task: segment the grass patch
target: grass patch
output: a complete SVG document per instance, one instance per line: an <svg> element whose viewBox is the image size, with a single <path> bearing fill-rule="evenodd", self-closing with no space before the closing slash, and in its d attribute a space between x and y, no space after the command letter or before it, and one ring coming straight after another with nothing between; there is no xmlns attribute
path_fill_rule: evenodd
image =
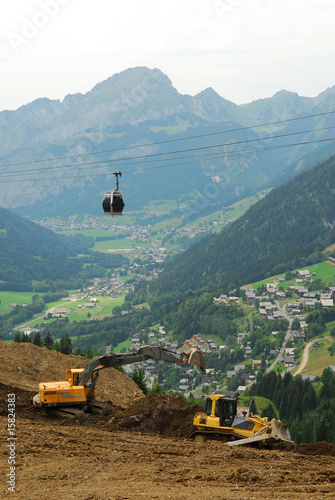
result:
<svg viewBox="0 0 335 500"><path fill-rule="evenodd" d="M335 357L330 355L329 351L327 349L332 345L332 341L326 338L322 338L324 339L318 341L321 347L315 347L311 346L309 350L309 359L304 369L301 373L301 375L307 374L312 375L321 376L324 369L330 366L335 364Z"/></svg>
<svg viewBox="0 0 335 500"><path fill-rule="evenodd" d="M313 265L302 267L292 271L291 273L295 275L298 270L307 269L312 273L316 273L314 277L313 275L313 279L320 279L328 285L329 282L333 282L335 279L335 266L326 261ZM285 273L281 273L283 274L276 275L261 281L253 283L249 285L256 290L259 287L268 283L273 283L276 276L285 277ZM278 287L282 287L285 291L289 286L295 285L295 278L293 279L279 284Z"/></svg>
<svg viewBox="0 0 335 500"><path fill-rule="evenodd" d="M5 314L11 311L10 304L13 303L20 305L25 304L23 303L31 304L32 300L32 296L36 294L33 292L25 292L5 291L0 291L0 302L1 300L0 309L0 314Z"/></svg>
<svg viewBox="0 0 335 500"><path fill-rule="evenodd" d="M130 249L140 245L129 239L124 238L122 239L111 240L105 241L96 241L95 243L94 250L106 251L112 249L110 250L115 250Z"/></svg>
<svg viewBox="0 0 335 500"><path fill-rule="evenodd" d="M271 404L275 410L276 414L276 417L279 418L278 410L276 408L273 402L269 399L259 396L242 395L239 399L239 401L238 405L241 406L248 406L251 400L254 399L256 406L257 410L257 414L260 416L263 410L269 406Z"/></svg>
<svg viewBox="0 0 335 500"><path fill-rule="evenodd" d="M190 127L190 121L177 117L174 124L173 125L163 126L150 126L150 131L155 132L164 131L169 135L179 133L186 131L186 129Z"/></svg>
<svg viewBox="0 0 335 500"><path fill-rule="evenodd" d="M129 339L126 340L118 344L113 350L114 353L120 353L121 349L126 349L127 352L130 349L131 345L131 340Z"/></svg>
<svg viewBox="0 0 335 500"><path fill-rule="evenodd" d="M91 309L83 307L83 306L88 300L84 298L76 301L67 301L61 300L47 304L48 311L52 308L58 309L65 308L72 309L67 316L70 322L87 320L88 318L87 314L90 313L90 317L96 319L102 319L107 316L111 316L113 308L116 306L120 306L124 303L125 293L123 293L116 298L106 297L98 297L98 301L95 307ZM51 318L47 320L45 318L47 310L37 314L29 321L24 323L31 327L36 325L39 326L43 323L48 322L55 321L55 318ZM82 307L78 307L80 304Z"/></svg>
<svg viewBox="0 0 335 500"><path fill-rule="evenodd" d="M269 406L270 403L274 408L276 413L277 418L279 417L278 414L278 412L273 402L269 399L263 397L257 396L254 397L258 415L261 415L262 411Z"/></svg>
<svg viewBox="0 0 335 500"><path fill-rule="evenodd" d="M93 308L77 307L80 305L82 306L88 301L82 300L72 303L73 311L68 314L69 321L80 321L84 320L88 318L88 313L90 313L90 318L98 319L102 319L104 317L112 315L112 311L115 306L119 306L123 304L125 296L125 294L123 294L114 299L109 297L99 297L95 307Z"/></svg>

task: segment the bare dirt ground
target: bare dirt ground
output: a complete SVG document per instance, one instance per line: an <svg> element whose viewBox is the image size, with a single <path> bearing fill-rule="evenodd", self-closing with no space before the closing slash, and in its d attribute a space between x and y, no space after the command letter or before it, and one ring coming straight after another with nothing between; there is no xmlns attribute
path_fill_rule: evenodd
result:
<svg viewBox="0 0 335 500"><path fill-rule="evenodd" d="M246 447L232 448L217 442L194 443L189 437L192 430L192 420L196 409L177 396L152 394L143 397L126 377L119 373L113 380L113 386L105 389L100 395L102 410L81 416L69 417L33 409L31 399L36 391L28 388L25 376L18 376L16 354L22 357L27 349L26 369L38 371L38 363L33 360L41 358L51 363L50 352L31 346L18 345L8 348L0 343L0 372L7 379L0 386L1 460L1 474L0 497L28 500L56 498L62 500L182 499L227 500L285 499L296 500L335 498L335 445L327 443L283 447L273 450ZM8 490L9 457L7 424L8 418L7 394L15 393L16 414L15 445L15 493ZM126 388L134 394L125 394L125 402L120 395ZM7 364L4 353L10 357L12 364ZM34 386L32 374L28 385ZM27 363L30 355L33 366ZM67 365L71 357L64 357ZM104 384L98 384L97 393Z"/></svg>

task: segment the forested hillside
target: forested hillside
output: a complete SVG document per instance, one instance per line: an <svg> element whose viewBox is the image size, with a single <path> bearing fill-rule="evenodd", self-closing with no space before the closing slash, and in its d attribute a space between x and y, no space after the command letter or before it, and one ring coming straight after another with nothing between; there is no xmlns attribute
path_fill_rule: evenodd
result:
<svg viewBox="0 0 335 500"><path fill-rule="evenodd" d="M283 377L272 372L262 377L260 381L249 391L254 395L262 396L272 400L279 412L280 419L289 424L292 437L296 443L301 443L321 441L335 442L335 374L331 368L326 368L318 381L323 383L319 395L309 380L304 380L299 376L293 377L288 372Z"/></svg>
<svg viewBox="0 0 335 500"><path fill-rule="evenodd" d="M0 209L0 282L2 289L18 289L18 284L23 284L35 280L40 281L45 279L54 280L66 280L76 275L82 268L83 264L73 258L80 252L87 251L92 244L91 240L82 236L68 237L56 234L26 219L20 217L5 209Z"/></svg>
<svg viewBox="0 0 335 500"><path fill-rule="evenodd" d="M160 277L150 285L150 291L155 296L169 293L200 289L205 286L231 288L254 281L301 266L312 264L324 258L319 253L335 241L335 157L333 156L326 161L296 177L287 183L271 191L265 198L254 205L239 219L219 234L200 241L168 265Z"/></svg>

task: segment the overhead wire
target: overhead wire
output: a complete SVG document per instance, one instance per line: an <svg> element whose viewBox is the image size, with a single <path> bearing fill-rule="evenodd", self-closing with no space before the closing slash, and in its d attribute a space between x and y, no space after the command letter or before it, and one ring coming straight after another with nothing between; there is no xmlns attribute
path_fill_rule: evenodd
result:
<svg viewBox="0 0 335 500"><path fill-rule="evenodd" d="M139 155L131 157L115 158L108 160L104 160L103 163L117 163L113 166L119 168L128 165L133 165L135 160L146 160L147 163L154 161L170 161L171 158L161 158L164 156L182 153L189 153L204 150L208 150L216 148L246 144L254 142L260 142L266 140L271 140L290 137L292 136L334 129L335 126L323 127L283 134L273 135L244 140L211 145L166 152L152 153L145 155ZM15 177L25 175L30 175L38 172L43 173L49 173L46 171L67 170L70 168L73 170L81 170L90 169L97 166L101 168L107 168L107 165L101 165L101 161L98 160L93 162L79 163L68 165L43 167L35 169L28 169L0 172L0 178L7 177ZM203 155L196 154L197 159L205 157L211 157L222 155L222 152ZM151 167L142 167L142 169L124 171L124 173L128 173L136 171L148 170ZM195 157L193 156L178 157L172 158L174 160L189 158ZM224 156L234 153L234 151L226 152ZM297 144L312 143L310 142L302 142ZM257 149L260 151L266 149ZM317 140L312 142L318 142Z"/></svg>
<svg viewBox="0 0 335 500"><path fill-rule="evenodd" d="M225 158L232 156L239 156L247 154L254 154L254 153L284 148L327 141L335 141L335 137L330 137L332 138L317 139L309 141L303 141L295 143L278 145L274 145L262 148L255 148L248 150L238 150L230 152L213 154L206 158L202 158L202 161L210 161L214 155L216 159ZM196 163L200 160L197 157L196 159L180 163L174 163L166 165L158 165L125 171L122 173L130 173L170 167L183 165L192 163ZM62 176L62 179L77 178L106 176L106 173L90 173L92 174L76 175L68 175ZM44 181L57 180L59 181L59 177L46 177L42 178L26 179L21 179L20 182ZM4 180L3 183L19 182L16 180Z"/></svg>
<svg viewBox="0 0 335 500"><path fill-rule="evenodd" d="M0 167L6 167L17 166L40 163L43 162L56 161L73 158L77 158L85 156L103 154L141 148L142 147L146 147L194 139L242 131L282 124L300 120L301 120L334 114L335 110L331 111L319 113L281 120L259 124L255 124L248 126L212 132L179 138L177 138L149 143L145 143L119 148L97 151L76 154L51 158L36 160L32 160L24 162L9 163L0 165Z"/></svg>

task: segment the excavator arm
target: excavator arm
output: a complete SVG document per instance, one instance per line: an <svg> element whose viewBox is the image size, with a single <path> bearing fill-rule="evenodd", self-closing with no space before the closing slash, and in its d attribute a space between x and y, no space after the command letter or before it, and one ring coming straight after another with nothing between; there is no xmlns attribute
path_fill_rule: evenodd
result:
<svg viewBox="0 0 335 500"><path fill-rule="evenodd" d="M144 361L148 359L161 360L173 363L184 364L192 364L198 366L205 372L205 363L203 354L197 348L191 348L188 353L179 353L163 348L152 346L143 346L136 353L113 354L98 357L89 361L84 369L72 369L67 371L65 380L53 382L43 382L39 384L39 393L34 396L33 401L34 406L42 406L47 407L54 406L58 407L88 404L94 396L94 389L99 376L100 370L106 368L131 364Z"/></svg>
<svg viewBox="0 0 335 500"><path fill-rule="evenodd" d="M200 367L203 372L205 372L205 361L202 352L195 348L191 348L188 353L182 352L180 354L174 351L159 347L146 345L138 349L138 351L134 353L115 354L113 353L95 358L88 362L79 380L78 385L85 386L89 381L92 374L102 369L112 367L135 363L144 361L148 359L159 360L180 364L192 364Z"/></svg>

